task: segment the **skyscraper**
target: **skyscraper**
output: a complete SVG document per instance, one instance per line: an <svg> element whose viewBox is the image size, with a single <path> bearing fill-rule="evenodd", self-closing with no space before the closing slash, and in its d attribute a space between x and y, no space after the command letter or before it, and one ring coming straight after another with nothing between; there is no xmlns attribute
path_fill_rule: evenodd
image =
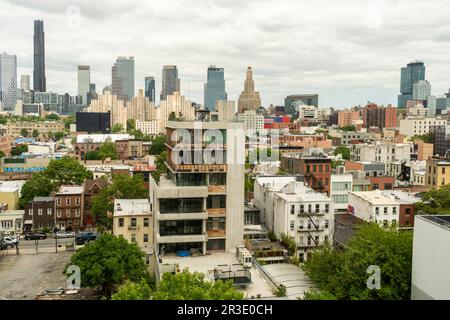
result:
<svg viewBox="0 0 450 320"><path fill-rule="evenodd" d="M25 90L30 90L30 76L28 75L21 75L20 85L20 89Z"/></svg>
<svg viewBox="0 0 450 320"><path fill-rule="evenodd" d="M2 111L14 111L15 109L17 97L17 61L15 55L9 55L5 53L0 54L0 105Z"/></svg>
<svg viewBox="0 0 450 320"><path fill-rule="evenodd" d="M35 91L46 92L46 87L45 64L45 49L44 28L43 21L39 20L34 20L34 59L33 82L33 87Z"/></svg>
<svg viewBox="0 0 450 320"><path fill-rule="evenodd" d="M90 92L90 66L86 65L78 65L78 95L82 95L82 105L87 106L89 102L88 99L88 95Z"/></svg>
<svg viewBox="0 0 450 320"><path fill-rule="evenodd" d="M145 77L145 97L147 97L148 98L150 102L155 102L155 81L154 77Z"/></svg>
<svg viewBox="0 0 450 320"><path fill-rule="evenodd" d="M253 74L251 66L249 66L246 73L246 79L244 83L244 91L242 91L238 101L238 113L242 113L246 110L252 110L256 111L261 105L261 101L259 93L254 90L254 85Z"/></svg>
<svg viewBox="0 0 450 320"><path fill-rule="evenodd" d="M134 57L128 57L130 58L122 57L118 57L115 63L112 68L112 94L117 96L117 98L121 100L130 101L134 96Z"/></svg>
<svg viewBox="0 0 450 320"><path fill-rule="evenodd" d="M413 100L427 100L428 96L432 95L431 94L431 85L428 81L424 80L421 80L413 84Z"/></svg>
<svg viewBox="0 0 450 320"><path fill-rule="evenodd" d="M425 67L423 62L415 61L408 64L405 68L401 68L401 73L400 94L398 97L398 107L402 108L406 107L406 102L413 99L413 85L417 83L417 82L421 80L425 80Z"/></svg>
<svg viewBox="0 0 450 320"><path fill-rule="evenodd" d="M227 100L227 94L225 90L224 69L222 68L218 68L214 66L209 66L207 72L207 83L204 84L204 103L205 109L212 111L216 111L215 110L216 101Z"/></svg>
<svg viewBox="0 0 450 320"><path fill-rule="evenodd" d="M163 67L162 76L162 87L161 91L160 100L166 100L167 96L172 94L176 91L180 92L180 80L178 77L178 71L176 66L174 65L167 65Z"/></svg>

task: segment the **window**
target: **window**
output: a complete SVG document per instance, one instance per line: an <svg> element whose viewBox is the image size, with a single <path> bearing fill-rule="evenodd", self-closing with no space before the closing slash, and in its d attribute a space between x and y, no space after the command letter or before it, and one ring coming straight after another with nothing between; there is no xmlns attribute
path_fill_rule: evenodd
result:
<svg viewBox="0 0 450 320"><path fill-rule="evenodd" d="M295 205L291 205L290 213L293 215L295 214Z"/></svg>
<svg viewBox="0 0 450 320"><path fill-rule="evenodd" d="M311 230L312 228L311 221L308 221L308 228L306 229Z"/></svg>
<svg viewBox="0 0 450 320"><path fill-rule="evenodd" d="M299 229L303 229L304 227L304 221L303 220L299 220Z"/></svg>
<svg viewBox="0 0 450 320"><path fill-rule="evenodd" d="M384 207L384 211L383 209L385 216L388 212L388 208L386 207Z"/></svg>
<svg viewBox="0 0 450 320"><path fill-rule="evenodd" d="M80 208L76 208L75 211L75 217L80 217Z"/></svg>
<svg viewBox="0 0 450 320"><path fill-rule="evenodd" d="M325 228L328 229L329 225L329 221L327 218L325 221Z"/></svg>
<svg viewBox="0 0 450 320"><path fill-rule="evenodd" d="M326 172L328 173L329 171L329 165L325 165Z"/></svg>
<svg viewBox="0 0 450 320"><path fill-rule="evenodd" d="M392 214L397 214L397 212L396 207L393 207L392 210Z"/></svg>
<svg viewBox="0 0 450 320"><path fill-rule="evenodd" d="M70 206L71 202L71 200L69 196L67 199L66 197L66 205L69 206Z"/></svg>
<svg viewBox="0 0 450 320"><path fill-rule="evenodd" d="M323 171L323 166L321 165L319 165L319 173L322 173Z"/></svg>
<svg viewBox="0 0 450 320"><path fill-rule="evenodd" d="M313 166L313 172L316 172L317 168L316 167L318 166L314 165Z"/></svg>
<svg viewBox="0 0 450 320"><path fill-rule="evenodd" d="M312 211L312 206L310 203L308 206L308 213L311 213Z"/></svg>
<svg viewBox="0 0 450 320"><path fill-rule="evenodd" d="M318 204L316 204L315 207L315 212L318 213L319 213L320 209L320 205Z"/></svg>
<svg viewBox="0 0 450 320"><path fill-rule="evenodd" d="M38 215L42 215L43 213L43 209L42 208L38 208Z"/></svg>
<svg viewBox="0 0 450 320"><path fill-rule="evenodd" d="M325 213L329 213L329 204L325 204Z"/></svg>
<svg viewBox="0 0 450 320"><path fill-rule="evenodd" d="M124 218L119 218L118 223L119 221L119 227L123 227L124 225Z"/></svg>
<svg viewBox="0 0 450 320"><path fill-rule="evenodd" d="M71 210L70 209L66 209L66 217L70 217L71 215Z"/></svg>
<svg viewBox="0 0 450 320"><path fill-rule="evenodd" d="M443 167L442 170L442 174L445 174L445 167Z"/></svg>
<svg viewBox="0 0 450 320"><path fill-rule="evenodd" d="M57 198L57 205L60 206L61 204L61 198Z"/></svg>
<svg viewBox="0 0 450 320"><path fill-rule="evenodd" d="M135 218L131 218L131 227L136 227L136 225L137 219Z"/></svg>
<svg viewBox="0 0 450 320"><path fill-rule="evenodd" d="M61 209L57 209L57 217L61 217L62 211L61 213L62 210Z"/></svg>
<svg viewBox="0 0 450 320"><path fill-rule="evenodd" d="M294 222L292 219L290 222L290 229L293 230L294 230Z"/></svg>
<svg viewBox="0 0 450 320"><path fill-rule="evenodd" d="M50 215L52 214L52 209L50 208L47 209L47 214Z"/></svg>
<svg viewBox="0 0 450 320"><path fill-rule="evenodd" d="M28 213L31 217L33 213L32 209L31 208L30 210L29 208Z"/></svg>
<svg viewBox="0 0 450 320"><path fill-rule="evenodd" d="M300 213L304 213L304 206L302 203L300 206Z"/></svg>
<svg viewBox="0 0 450 320"><path fill-rule="evenodd" d="M143 242L146 243L148 242L148 234L144 234L143 237Z"/></svg>
<svg viewBox="0 0 450 320"><path fill-rule="evenodd" d="M375 214L378 215L379 213L379 207L375 207Z"/></svg>
<svg viewBox="0 0 450 320"><path fill-rule="evenodd" d="M396 225L397 222L396 219L393 219L392 221L392 225Z"/></svg>
<svg viewBox="0 0 450 320"><path fill-rule="evenodd" d="M328 243L328 239L329 239L328 235L325 235L324 238L324 242L327 243Z"/></svg>
<svg viewBox="0 0 450 320"><path fill-rule="evenodd" d="M405 215L410 215L411 213L411 208L406 208L405 211Z"/></svg>
<svg viewBox="0 0 450 320"><path fill-rule="evenodd" d="M131 243L135 243L136 241L136 234L131 234Z"/></svg>
<svg viewBox="0 0 450 320"><path fill-rule="evenodd" d="M304 236L299 236L299 245L303 245L304 243Z"/></svg>
<svg viewBox="0 0 450 320"><path fill-rule="evenodd" d="M77 197L75 200L75 204L78 205L80 205L80 198Z"/></svg>
<svg viewBox="0 0 450 320"><path fill-rule="evenodd" d="M149 218L144 218L144 227L148 227L149 225Z"/></svg>

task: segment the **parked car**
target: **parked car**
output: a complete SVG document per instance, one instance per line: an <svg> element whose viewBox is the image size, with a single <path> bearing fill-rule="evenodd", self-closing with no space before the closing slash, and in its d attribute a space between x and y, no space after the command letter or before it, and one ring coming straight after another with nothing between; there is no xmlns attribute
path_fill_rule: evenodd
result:
<svg viewBox="0 0 450 320"><path fill-rule="evenodd" d="M40 240L48 238L46 237L48 236L44 233L38 232L34 232L30 233L27 233L24 238L26 240Z"/></svg>
<svg viewBox="0 0 450 320"><path fill-rule="evenodd" d="M75 240L77 245L82 245L90 241L96 240L97 236L97 233L93 232L81 232L76 235Z"/></svg>
<svg viewBox="0 0 450 320"><path fill-rule="evenodd" d="M72 238L74 237L74 233L73 232L61 231L60 231L55 234L56 239L57 238Z"/></svg>
<svg viewBox="0 0 450 320"><path fill-rule="evenodd" d="M13 247L14 246L18 243L19 243L19 241L16 237L10 236L6 236L8 237L4 237L4 240L7 246Z"/></svg>

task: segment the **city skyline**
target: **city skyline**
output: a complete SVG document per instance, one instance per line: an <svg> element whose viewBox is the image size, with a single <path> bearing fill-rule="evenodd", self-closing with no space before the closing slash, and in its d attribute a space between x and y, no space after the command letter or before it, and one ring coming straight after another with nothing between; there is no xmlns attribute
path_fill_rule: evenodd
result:
<svg viewBox="0 0 450 320"><path fill-rule="evenodd" d="M158 7L138 1L107 6L78 1L81 14L79 24L70 25L70 20L66 13L69 3L64 1L58 2L47 0L37 10L23 1L4 1L0 6L3 12L18 12L18 9L25 8L20 16L2 15L5 27L0 40L7 44L6 52L17 55L18 75L32 74L32 21L38 19L45 20L46 62L47 91L76 93L77 65L90 64L92 82L97 84L98 90L110 84L110 67L118 56L134 56L136 61L135 92L144 86L144 77L149 74L155 75L156 93L161 91L160 70L164 64L177 64L183 94L190 100L203 103L203 84L206 80L205 71L209 65L219 65L224 68L229 99L237 101L247 65L252 65L263 105L282 105L285 97L290 94L319 93L321 105L343 108L372 101L382 104L396 104L400 85L400 68L417 58L427 64L427 78L433 86L433 95L440 96L449 90L450 76L443 72L450 61L445 53L450 48L445 29L438 28L440 21L444 21L449 9L440 5L443 1L430 1L426 5L419 2L408 2L408 11L419 14L434 10L436 17L420 24L420 28L414 25L415 19L407 19L402 10L407 5L402 2L395 4L379 1L368 6L353 2L351 12L346 11L350 4L327 9L323 0L313 4L299 4L303 10L291 10L297 3L288 1L279 7L275 1L251 2L238 6L236 1L203 3L195 2L189 8L177 7L178 1L170 1ZM194 22L178 27L170 23L181 14L193 14ZM160 34L153 31L149 42L145 30L166 30ZM129 24L129 15L135 15L137 23ZM171 16L171 11L175 6L179 10ZM431 35L427 30L439 30ZM161 28L150 28L157 23Z"/></svg>

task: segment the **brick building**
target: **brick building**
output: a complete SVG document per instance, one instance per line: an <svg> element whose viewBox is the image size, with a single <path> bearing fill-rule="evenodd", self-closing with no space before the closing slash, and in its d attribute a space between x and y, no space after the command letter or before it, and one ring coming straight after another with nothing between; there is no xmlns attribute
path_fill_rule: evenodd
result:
<svg viewBox="0 0 450 320"><path fill-rule="evenodd" d="M61 230L65 230L74 231L82 228L83 224L84 200L84 186L61 186L59 190L54 194L55 200L55 209L56 213L55 226Z"/></svg>
<svg viewBox="0 0 450 320"><path fill-rule="evenodd" d="M45 228L53 229L55 220L55 216L54 197L34 197L34 199L27 204L25 208L24 217L24 221L25 231L37 230L41 230Z"/></svg>

